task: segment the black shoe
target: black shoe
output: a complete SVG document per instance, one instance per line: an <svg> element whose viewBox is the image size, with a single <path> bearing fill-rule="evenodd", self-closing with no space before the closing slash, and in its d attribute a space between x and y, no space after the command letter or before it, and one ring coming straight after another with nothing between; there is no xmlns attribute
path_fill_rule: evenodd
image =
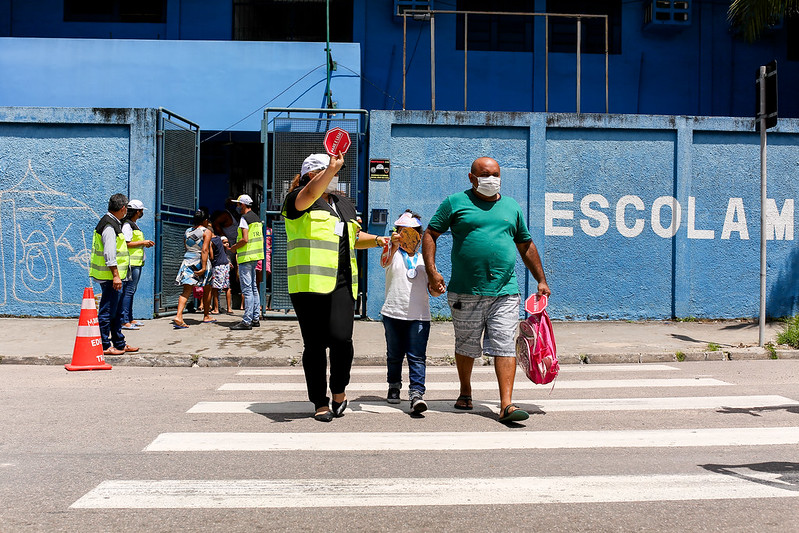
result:
<svg viewBox="0 0 799 533"><path fill-rule="evenodd" d="M253 320L250 325L254 328L255 327L261 327L260 320Z"/></svg>
<svg viewBox="0 0 799 533"><path fill-rule="evenodd" d="M252 326L251 325L247 323L242 321L232 326L230 326L230 330L251 330Z"/></svg>
<svg viewBox="0 0 799 533"><path fill-rule="evenodd" d="M410 402L411 400L411 409L414 414L420 414L428 409L427 405L420 394L411 395Z"/></svg>
<svg viewBox="0 0 799 533"><path fill-rule="evenodd" d="M314 419L318 421L324 422L328 422L332 421L333 417L333 412L329 410L323 412L314 414Z"/></svg>
<svg viewBox="0 0 799 533"><path fill-rule="evenodd" d="M387 402L391 404L397 404L401 403L400 396L400 388L390 387L387 394Z"/></svg>
<svg viewBox="0 0 799 533"><path fill-rule="evenodd" d="M339 403L335 401L332 401L332 412L335 417L340 417L344 416L344 413L348 405L348 401L346 398L343 402Z"/></svg>

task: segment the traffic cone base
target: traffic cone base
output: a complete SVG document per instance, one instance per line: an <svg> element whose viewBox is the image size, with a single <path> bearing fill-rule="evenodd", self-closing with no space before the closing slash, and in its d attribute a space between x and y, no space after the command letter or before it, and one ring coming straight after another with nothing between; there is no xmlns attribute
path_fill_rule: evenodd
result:
<svg viewBox="0 0 799 533"><path fill-rule="evenodd" d="M109 370L113 367L105 361L103 351L97 312L92 288L88 287L84 291L83 299L71 364L64 365L68 371L90 370Z"/></svg>

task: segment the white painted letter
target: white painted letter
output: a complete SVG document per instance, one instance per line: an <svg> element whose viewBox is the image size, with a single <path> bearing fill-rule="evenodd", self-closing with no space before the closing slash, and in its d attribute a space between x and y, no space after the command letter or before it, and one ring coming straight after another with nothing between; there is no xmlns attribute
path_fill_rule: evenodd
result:
<svg viewBox="0 0 799 533"><path fill-rule="evenodd" d="M653 203L651 215L651 222L653 231L659 236L665 238L670 238L674 236L679 228L681 221L681 206L675 198L668 196L663 196L656 199ZM667 205L671 207L671 219L670 226L666 227L662 226L660 217L661 209Z"/></svg>
<svg viewBox="0 0 799 533"><path fill-rule="evenodd" d="M625 213L627 205L633 205L639 211L644 211L645 207L643 202L640 197L633 195L626 195L619 199L616 205L616 223L617 229L621 235L630 238L638 236L643 230L644 226L644 219L636 219L635 223L632 227L628 227L625 222Z"/></svg>
<svg viewBox="0 0 799 533"><path fill-rule="evenodd" d="M714 239L715 234L714 230L700 230L695 228L695 197L689 196L688 201L687 239Z"/></svg>
<svg viewBox="0 0 799 533"><path fill-rule="evenodd" d="M794 199L788 199L784 201L782 212L778 212L776 200L770 198L766 200L766 240L794 240Z"/></svg>
<svg viewBox="0 0 799 533"><path fill-rule="evenodd" d="M749 238L744 207L742 198L730 198L725 218L721 239L730 239L731 232L735 231L740 233L740 240L748 240Z"/></svg>
<svg viewBox="0 0 799 533"><path fill-rule="evenodd" d="M545 235L562 236L573 236L573 228L569 226L555 226L552 222L556 219L572 220L574 216L573 210L555 210L553 204L556 202L573 202L573 194L569 193L545 193Z"/></svg>
<svg viewBox="0 0 799 533"><path fill-rule="evenodd" d="M602 208L608 209L609 205L608 200L603 196L599 194L589 194L582 198L581 203L581 210L584 215L599 222L598 226L592 226L588 220L584 219L580 220L581 228L586 235L597 237L606 233L609 227L609 220L607 216L604 212L596 210L590 207L590 204L597 203Z"/></svg>

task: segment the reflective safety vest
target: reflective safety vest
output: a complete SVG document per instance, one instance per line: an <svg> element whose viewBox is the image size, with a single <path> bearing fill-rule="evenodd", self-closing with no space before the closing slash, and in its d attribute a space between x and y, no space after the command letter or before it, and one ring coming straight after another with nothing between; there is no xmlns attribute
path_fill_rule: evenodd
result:
<svg viewBox="0 0 799 533"><path fill-rule="evenodd" d="M241 217L248 223L248 239L246 245L236 250L237 262L240 264L264 259L264 248L263 225L259 217L253 211L249 211ZM237 240L241 241L243 237L243 232L240 226L237 230Z"/></svg>
<svg viewBox="0 0 799 533"><path fill-rule="evenodd" d="M143 266L145 261L145 254L143 246L129 247L130 265L131 267ZM130 220L125 221L131 226L132 232L132 236L131 241L133 242L145 240L144 234L137 225L137 224Z"/></svg>
<svg viewBox="0 0 799 533"><path fill-rule="evenodd" d="M287 261L289 293L308 292L329 294L335 289L337 278L339 259L339 236L335 234L335 225L341 220L328 211L315 209L307 212L298 218L293 220L286 218L285 223L287 238ZM351 286L353 298L357 299L358 285L357 276L358 270L354 247L356 236L361 226L354 220L347 221L349 238L349 254L351 269ZM282 216L286 216L285 209Z"/></svg>
<svg viewBox="0 0 799 533"><path fill-rule="evenodd" d="M104 256L104 250L102 237L102 233L106 226L112 226L116 233L116 255L118 275L123 280L127 277L128 267L130 260L126 241L119 221L110 214L105 214L95 228L93 236L89 276L101 281L113 280L113 275L111 270L106 264Z"/></svg>

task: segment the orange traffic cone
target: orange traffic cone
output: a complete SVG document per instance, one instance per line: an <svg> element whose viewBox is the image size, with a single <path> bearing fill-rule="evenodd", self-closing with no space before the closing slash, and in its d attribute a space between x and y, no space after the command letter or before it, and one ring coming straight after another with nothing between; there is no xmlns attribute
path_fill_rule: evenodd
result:
<svg viewBox="0 0 799 533"><path fill-rule="evenodd" d="M93 289L89 287L84 290L82 305L71 364L64 365L68 371L86 370L109 370L113 367L105 361L103 351Z"/></svg>

